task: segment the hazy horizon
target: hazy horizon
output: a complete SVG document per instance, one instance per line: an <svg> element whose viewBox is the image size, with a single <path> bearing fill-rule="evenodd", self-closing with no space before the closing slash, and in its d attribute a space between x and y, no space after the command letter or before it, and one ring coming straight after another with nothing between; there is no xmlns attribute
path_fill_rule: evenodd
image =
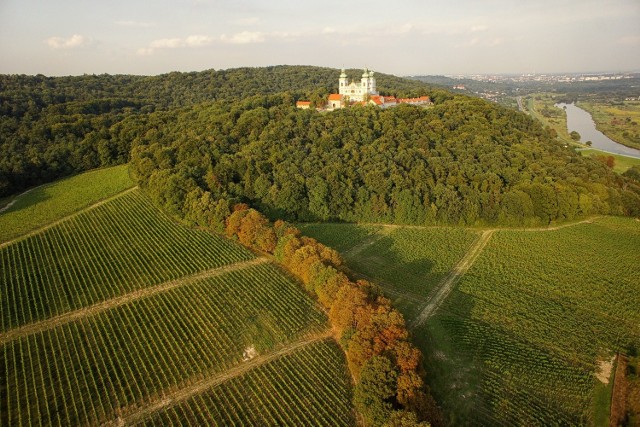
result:
<svg viewBox="0 0 640 427"><path fill-rule="evenodd" d="M58 2L5 0L0 5L0 74L43 74L47 75L118 74L156 75L176 71L195 71L276 65L313 65L337 68L368 68L384 73L399 75L546 74L616 72L640 72L640 4L637 0L583 1L578 0L525 2L500 0L466 1L445 5L438 2L412 0L391 4L377 0L349 2L333 1L309 4L288 0L264 5L254 0L191 0L169 1L134 0L91 3L79 0L63 0Z"/></svg>

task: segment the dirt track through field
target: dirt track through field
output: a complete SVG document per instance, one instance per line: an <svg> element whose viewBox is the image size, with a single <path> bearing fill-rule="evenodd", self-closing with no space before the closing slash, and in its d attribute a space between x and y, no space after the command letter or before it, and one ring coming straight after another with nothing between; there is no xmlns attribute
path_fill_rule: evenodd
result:
<svg viewBox="0 0 640 427"><path fill-rule="evenodd" d="M425 322L428 318L432 316L449 294L455 285L459 280L470 268L489 241L495 230L484 230L482 233L462 259L456 265L443 279L434 289L433 296L429 298L429 301L419 314L410 325L410 329L415 329Z"/></svg>
<svg viewBox="0 0 640 427"><path fill-rule="evenodd" d="M27 238L40 233L61 223L76 217L85 212L96 208L121 196L134 191L138 189L138 186L134 186L93 204L79 210L71 214L54 221L42 227L5 242L0 243L0 249Z"/></svg>
<svg viewBox="0 0 640 427"><path fill-rule="evenodd" d="M76 310L61 314L51 318L35 322L25 325L0 333L0 346L25 336L49 330L64 324L79 320L87 317L94 316L105 311L127 304L133 301L159 294L199 280L210 278L234 271L240 270L264 263L269 262L269 259L262 257L251 260L232 264L204 271L177 279L134 291L96 304Z"/></svg>
<svg viewBox="0 0 640 427"><path fill-rule="evenodd" d="M289 344L284 347L273 352L258 356L246 362L242 362L228 370L200 380L183 388L177 390L160 396L150 402L144 406L135 406L129 409L124 407L121 411L122 416L110 423L105 423L104 426L119 426L130 425L138 423L156 412L166 409L181 402L206 391L211 388L244 374L253 369L287 355L292 353L304 347L317 342L322 341L331 337L331 331L329 330L322 333L307 337Z"/></svg>

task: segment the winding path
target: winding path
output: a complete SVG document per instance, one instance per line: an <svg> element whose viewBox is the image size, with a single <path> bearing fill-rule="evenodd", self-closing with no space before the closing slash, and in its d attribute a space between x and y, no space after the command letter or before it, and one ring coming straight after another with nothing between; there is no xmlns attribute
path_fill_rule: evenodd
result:
<svg viewBox="0 0 640 427"><path fill-rule="evenodd" d="M144 288L83 308L68 312L43 320L31 323L0 333L0 346L25 336L49 330L62 325L88 317L96 315L103 312L129 303L133 301L159 294L195 281L218 276L233 271L244 269L256 265L269 262L269 258L261 257L251 260L232 264L196 273L192 275L186 276L154 286Z"/></svg>
<svg viewBox="0 0 640 427"><path fill-rule="evenodd" d="M239 364L225 371L200 380L177 390L163 394L154 399L144 406L134 406L121 409L122 416L104 426L118 426L131 425L140 422L154 413L165 409L204 392L209 389L241 375L253 369L294 352L308 345L331 338L331 330L327 331L298 340L270 353L258 356L248 361Z"/></svg>

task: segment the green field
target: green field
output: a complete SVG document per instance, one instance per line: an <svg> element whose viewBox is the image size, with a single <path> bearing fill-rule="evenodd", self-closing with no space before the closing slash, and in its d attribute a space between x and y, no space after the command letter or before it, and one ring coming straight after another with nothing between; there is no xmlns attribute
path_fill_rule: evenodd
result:
<svg viewBox="0 0 640 427"><path fill-rule="evenodd" d="M305 234L341 251L350 269L377 282L394 301L394 305L398 307L408 319L414 317L425 303L434 286L444 277L477 237L477 232L463 228L441 227L426 228L414 227L365 226L344 224L316 224L299 226Z"/></svg>
<svg viewBox="0 0 640 427"><path fill-rule="evenodd" d="M443 406L449 424L526 425L590 424L606 402L609 391L594 375L600 362L608 361L616 351L623 350L631 343L640 344L640 266L636 249L640 246L640 223L634 219L607 217L555 230L498 230L436 313L412 332L426 359L425 366L433 393ZM463 254L476 234L475 230L399 227L373 243L370 236L351 243L344 252L348 266L377 280L399 306L410 322L430 298L430 291ZM309 227L304 231L320 238L331 233L331 225ZM345 225L336 225L334 235L349 235ZM367 241L362 250L352 250Z"/></svg>
<svg viewBox="0 0 640 427"><path fill-rule="evenodd" d="M27 193L5 201L9 203L14 202L8 209L0 214L0 242L4 242L41 227L85 207L123 191L135 185L129 176L128 165L122 165L113 167L91 171L49 184L34 188Z"/></svg>
<svg viewBox="0 0 640 427"><path fill-rule="evenodd" d="M147 423L165 425L199 424L208 417L219 419L221 424L353 425L351 380L342 351L329 336L326 314L301 287L267 259L258 258L242 247L226 239L178 225L156 209L138 189L123 193L103 204L83 210L36 233L0 246L0 286L3 324L0 333L0 426L50 425L110 425Z"/></svg>
<svg viewBox="0 0 640 427"><path fill-rule="evenodd" d="M189 425L193 426L264 425L278 425L349 426L354 424L353 410L344 398L344 390L350 388L346 380L349 374L335 361L344 359L344 354L336 344L321 342L309 346L302 350L255 369L245 375L227 382L202 395L198 396L157 414L144 424L150 426L178 426ZM336 402L328 406L326 402ZM301 371L300 366L308 368ZM315 386L322 383L322 388ZM273 396L280 396L276 400Z"/></svg>
<svg viewBox="0 0 640 427"><path fill-rule="evenodd" d="M42 232L0 248L0 264L2 268L3 297L2 302L2 330L8 329L103 301L131 291L175 279L202 271L254 258L249 251L220 237L179 226L153 207L151 203L138 189L97 207L86 211Z"/></svg>
<svg viewBox="0 0 640 427"><path fill-rule="evenodd" d="M570 136L567 129L566 120L566 112L562 109L558 108L554 106L557 102L553 95L548 93L539 93L530 95L525 98L526 102L526 112L546 126L548 126L556 131L559 140L569 145L573 145L582 147L585 145L576 143Z"/></svg>

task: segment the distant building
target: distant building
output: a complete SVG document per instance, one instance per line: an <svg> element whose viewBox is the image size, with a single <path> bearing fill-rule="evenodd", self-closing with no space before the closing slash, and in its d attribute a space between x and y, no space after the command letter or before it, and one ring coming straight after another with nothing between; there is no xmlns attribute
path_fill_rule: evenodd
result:
<svg viewBox="0 0 640 427"><path fill-rule="evenodd" d="M296 103L296 107L302 109L309 109L311 104L311 102L309 101L297 101Z"/></svg>
<svg viewBox="0 0 640 427"><path fill-rule="evenodd" d="M387 96L379 95L377 90L374 72L370 71L365 68L359 83L355 81L349 82L344 69L342 69L338 82L339 93L330 94L327 100L324 110L331 111L354 105L374 105L381 108L387 108L402 104L425 106L434 104L428 96L423 96L415 98L399 98L397 99L393 96ZM310 108L310 101L297 101L296 107L302 109L306 109Z"/></svg>
<svg viewBox="0 0 640 427"><path fill-rule="evenodd" d="M339 94L343 96L346 101L351 102L367 101L370 95L378 95L376 86L376 82L373 71L369 71L365 68L359 83L355 81L349 82L344 69L342 69L339 79Z"/></svg>
<svg viewBox="0 0 640 427"><path fill-rule="evenodd" d="M343 95L339 94L330 94L328 98L327 109L327 110L331 110L340 109L345 107L345 101Z"/></svg>

